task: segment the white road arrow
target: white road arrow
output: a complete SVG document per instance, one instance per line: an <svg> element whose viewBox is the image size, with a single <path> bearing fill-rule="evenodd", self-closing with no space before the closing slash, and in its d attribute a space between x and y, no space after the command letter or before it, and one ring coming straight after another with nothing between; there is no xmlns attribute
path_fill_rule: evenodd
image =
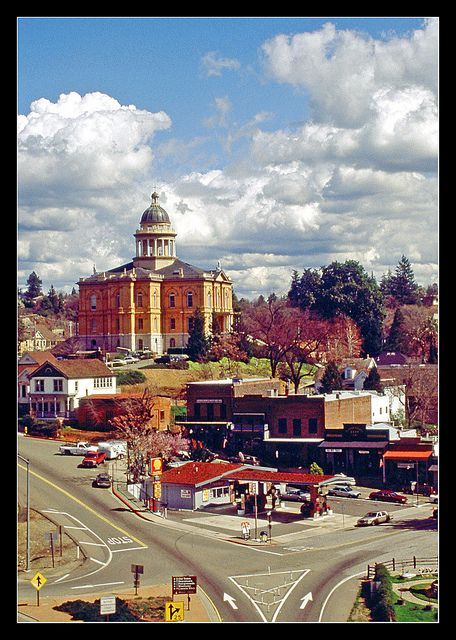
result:
<svg viewBox="0 0 456 640"><path fill-rule="evenodd" d="M238 609L237 605L235 604L235 600L233 597L226 593L224 593L223 597L223 601L228 601L232 608L234 609Z"/></svg>
<svg viewBox="0 0 456 640"><path fill-rule="evenodd" d="M312 594L310 591L309 593L305 595L302 599L302 603L300 607L300 609L304 609L308 602L313 600Z"/></svg>

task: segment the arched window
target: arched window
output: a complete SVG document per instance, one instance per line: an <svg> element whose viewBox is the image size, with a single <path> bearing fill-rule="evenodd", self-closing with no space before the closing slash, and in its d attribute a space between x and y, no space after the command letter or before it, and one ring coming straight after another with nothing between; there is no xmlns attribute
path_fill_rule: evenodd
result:
<svg viewBox="0 0 456 640"><path fill-rule="evenodd" d="M142 292L138 292L137 297L137 306L139 307L143 307L143 294Z"/></svg>
<svg viewBox="0 0 456 640"><path fill-rule="evenodd" d="M207 294L207 305L210 309L212 305L212 298L210 290Z"/></svg>
<svg viewBox="0 0 456 640"><path fill-rule="evenodd" d="M157 306L157 292L155 289L153 292L153 307L156 308Z"/></svg>
<svg viewBox="0 0 456 640"><path fill-rule="evenodd" d="M176 342L174 338L171 338L170 341L170 348L174 348L176 346Z"/></svg>
<svg viewBox="0 0 456 640"><path fill-rule="evenodd" d="M117 292L115 298L115 303L117 308L121 307L120 306L120 294L121 293Z"/></svg>
<svg viewBox="0 0 456 640"><path fill-rule="evenodd" d="M96 296L97 295L91 295L90 300L91 310L96 310L97 305Z"/></svg>
<svg viewBox="0 0 456 640"><path fill-rule="evenodd" d="M176 307L175 306L175 295L174 293L170 293L169 296L169 306L172 308Z"/></svg>
<svg viewBox="0 0 456 640"><path fill-rule="evenodd" d="M193 294L190 290L187 294L187 306L189 307L193 307Z"/></svg>
<svg viewBox="0 0 456 640"><path fill-rule="evenodd" d="M141 352L144 348L144 344L143 339L139 339L138 342L138 348Z"/></svg>

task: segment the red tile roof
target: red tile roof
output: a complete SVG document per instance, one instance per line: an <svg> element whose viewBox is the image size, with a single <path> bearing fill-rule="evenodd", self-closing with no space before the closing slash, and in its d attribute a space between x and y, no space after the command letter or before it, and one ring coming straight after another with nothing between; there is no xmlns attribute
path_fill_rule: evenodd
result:
<svg viewBox="0 0 456 640"><path fill-rule="evenodd" d="M244 466L240 464L224 463L196 462L189 462L179 467L168 469L162 474L161 481L163 483L192 485L196 487L215 480Z"/></svg>
<svg viewBox="0 0 456 640"><path fill-rule="evenodd" d="M184 465L165 471L162 475L161 483L193 485L195 487L213 481L222 477L228 480L260 481L267 482L309 484L318 484L333 477L329 475L323 475L300 473L289 473L264 470L248 465L225 463L193 462L189 462Z"/></svg>
<svg viewBox="0 0 456 640"><path fill-rule="evenodd" d="M239 470L227 476L227 478L241 480L271 482L294 484L318 484L333 477L332 475L311 474L301 473L295 473L264 471L252 467L251 469L245 469Z"/></svg>

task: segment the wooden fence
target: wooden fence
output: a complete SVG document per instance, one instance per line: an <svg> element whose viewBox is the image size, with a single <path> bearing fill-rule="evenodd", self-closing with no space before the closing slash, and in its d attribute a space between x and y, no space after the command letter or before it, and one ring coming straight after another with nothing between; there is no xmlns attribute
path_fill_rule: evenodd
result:
<svg viewBox="0 0 456 640"><path fill-rule="evenodd" d="M403 573L413 569L414 573L421 574L434 573L438 572L438 557L436 556L420 558L414 556L408 560L391 558L391 560L379 563L374 563L373 565L367 564L367 579L370 579L374 577L377 564L382 564L390 571L396 572L397 571Z"/></svg>

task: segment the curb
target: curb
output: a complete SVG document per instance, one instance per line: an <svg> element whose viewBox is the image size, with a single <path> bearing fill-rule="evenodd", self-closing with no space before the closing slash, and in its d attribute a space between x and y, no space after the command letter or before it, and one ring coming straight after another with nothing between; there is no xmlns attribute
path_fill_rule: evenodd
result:
<svg viewBox="0 0 456 640"><path fill-rule="evenodd" d="M117 498L124 504L136 515L141 518L150 522L154 521L149 517L143 514L137 509L136 509L132 506L130 502L114 489L113 485L111 485L111 491L116 498Z"/></svg>

